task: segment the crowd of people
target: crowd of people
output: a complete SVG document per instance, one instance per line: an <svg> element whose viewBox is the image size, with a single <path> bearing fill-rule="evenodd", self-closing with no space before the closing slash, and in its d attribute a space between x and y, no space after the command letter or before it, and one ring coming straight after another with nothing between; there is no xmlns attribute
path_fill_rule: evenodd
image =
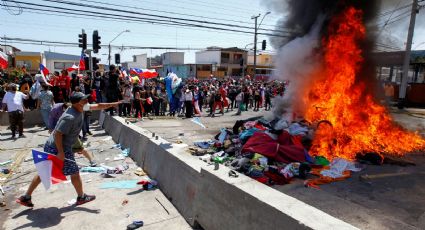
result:
<svg viewBox="0 0 425 230"><path fill-rule="evenodd" d="M54 129L49 124L49 113L56 103L68 103L70 95L75 92L80 92L90 95L88 103L121 102L120 106L108 110L111 115L139 118L154 116L180 116L188 118L205 115L215 118L216 112L223 114L230 111L236 110L235 115L239 115L244 111L251 109L258 112L261 107L268 111L271 107L271 99L278 95L283 95L285 88L285 84L277 81L268 82L252 80L249 76L244 78L219 80L213 77L206 80L188 79L180 80L178 84L173 83L173 88L167 86L166 80L157 78L147 79L141 79L136 76L131 76L120 70L116 66L112 65L107 73L96 72L93 77L87 72L80 74L73 72L70 75L66 69L47 76L38 74L34 77L28 74L14 81L6 80L7 76L2 77L0 92L0 98L4 98L5 94L14 87L23 95L22 113L26 110L40 109L46 129ZM89 123L90 112L86 112L85 117ZM90 134L89 128L84 128L84 138L86 133Z"/></svg>

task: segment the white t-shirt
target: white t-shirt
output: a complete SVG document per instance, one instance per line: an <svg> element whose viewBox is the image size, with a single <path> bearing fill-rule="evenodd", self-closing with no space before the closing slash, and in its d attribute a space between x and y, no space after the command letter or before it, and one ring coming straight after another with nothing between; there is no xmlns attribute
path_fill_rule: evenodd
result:
<svg viewBox="0 0 425 230"><path fill-rule="evenodd" d="M12 112L17 110L24 111L23 105L23 101L24 99L28 99L28 96L21 92L17 91L13 93L11 92L7 92L4 97L2 103L7 104L8 112Z"/></svg>

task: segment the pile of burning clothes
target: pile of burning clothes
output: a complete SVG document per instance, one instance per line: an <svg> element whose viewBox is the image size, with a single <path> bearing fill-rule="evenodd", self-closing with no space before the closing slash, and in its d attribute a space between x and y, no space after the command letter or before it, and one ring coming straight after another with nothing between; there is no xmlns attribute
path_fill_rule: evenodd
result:
<svg viewBox="0 0 425 230"><path fill-rule="evenodd" d="M269 185L283 185L288 183L295 178L305 179L305 185L311 187L317 187L318 185L349 178L352 172L360 171L362 169L358 164L339 158L333 159L332 162L321 156L314 157L309 154L309 150L311 146L314 133L314 129L308 121L304 120L295 121L290 123L283 119L277 119L268 121L261 117L256 117L246 120L240 120L235 123L232 129L222 128L219 133L215 136L214 140L194 142L194 145L198 148L190 148L193 155L197 156L202 160L210 164L217 163L224 164L233 170L246 175L262 183Z"/></svg>

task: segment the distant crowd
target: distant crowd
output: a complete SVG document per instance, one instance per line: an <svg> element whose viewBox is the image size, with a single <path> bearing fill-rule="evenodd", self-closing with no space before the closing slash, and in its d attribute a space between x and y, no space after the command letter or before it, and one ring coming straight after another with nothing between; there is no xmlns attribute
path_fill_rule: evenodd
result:
<svg viewBox="0 0 425 230"><path fill-rule="evenodd" d="M81 92L85 94L90 94L89 103L114 102L121 101L120 107L108 109L110 115L139 118L154 116L182 116L189 117L207 115L211 117L216 116L216 112L223 114L229 111L237 110L235 116L247 110L259 111L261 107L268 111L271 107L271 99L278 95L283 95L285 88L285 84L277 81L270 82L254 80L248 76L243 78L219 80L213 77L206 80L190 79L181 80L180 78L172 79L171 83L167 85L167 78L161 78L141 79L136 76L130 76L125 71L121 71L116 66L112 65L107 73L95 72L94 77L86 72L77 75L76 71L69 73L66 69L46 76L39 74L34 76L24 73L23 77L12 80L6 74L2 74L0 81L0 98L4 97L5 93L10 90L9 85L17 86L17 90L29 97L23 99L23 106L24 110L42 109L46 114L56 103L67 103L73 92ZM45 128L50 128L47 123Z"/></svg>

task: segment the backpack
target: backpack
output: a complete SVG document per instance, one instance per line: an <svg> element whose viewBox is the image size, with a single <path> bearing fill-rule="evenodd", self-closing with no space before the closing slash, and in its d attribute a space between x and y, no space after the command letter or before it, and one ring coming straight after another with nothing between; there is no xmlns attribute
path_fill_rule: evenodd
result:
<svg viewBox="0 0 425 230"><path fill-rule="evenodd" d="M41 89L41 86L39 82L37 80L31 87L29 93L30 97L35 100L36 99L39 97Z"/></svg>

